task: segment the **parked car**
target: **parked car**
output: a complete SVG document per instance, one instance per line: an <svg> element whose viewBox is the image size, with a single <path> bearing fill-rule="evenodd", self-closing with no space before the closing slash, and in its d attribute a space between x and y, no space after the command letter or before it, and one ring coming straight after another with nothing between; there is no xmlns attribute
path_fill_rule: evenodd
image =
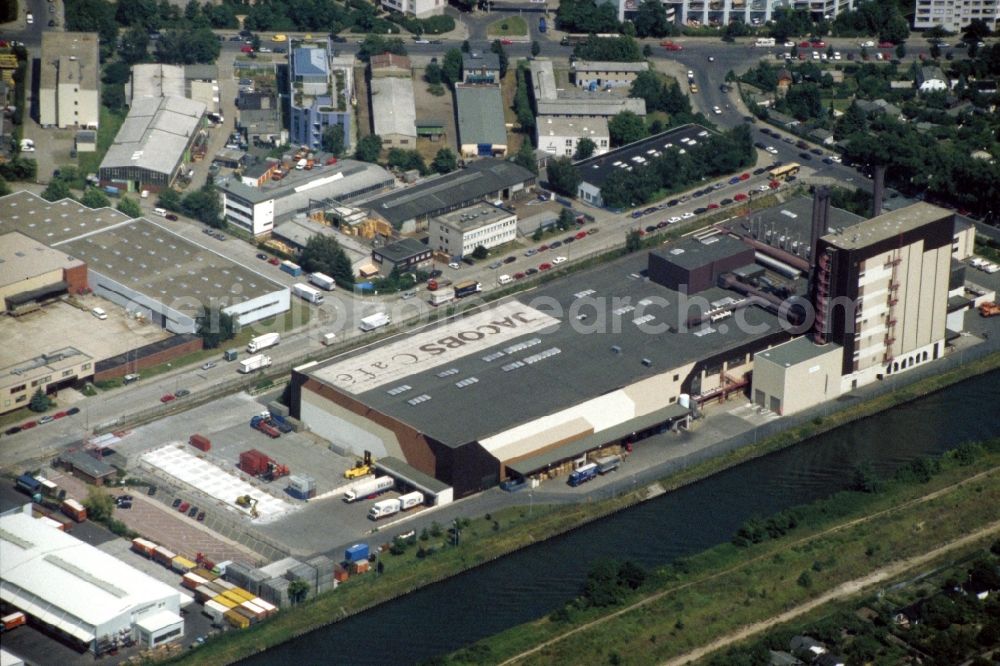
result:
<svg viewBox="0 0 1000 666"><path fill-rule="evenodd" d="M178 509L183 501L179 498L175 498L172 504L172 508Z"/></svg>
<svg viewBox="0 0 1000 666"><path fill-rule="evenodd" d="M161 403L167 403L174 400L175 396L172 394L164 394L160 399Z"/></svg>
<svg viewBox="0 0 1000 666"><path fill-rule="evenodd" d="M203 522L205 518L206 514L204 511L200 511L197 516L197 521L199 522Z"/></svg>
<svg viewBox="0 0 1000 666"><path fill-rule="evenodd" d="M194 517L198 513L199 509L197 506L193 506L187 511L187 515L190 517Z"/></svg>
<svg viewBox="0 0 1000 666"><path fill-rule="evenodd" d="M514 256L507 256L503 261L504 264L508 264L512 263L516 261L516 257Z"/></svg>
<svg viewBox="0 0 1000 666"><path fill-rule="evenodd" d="M257 253L256 256L257 259L264 260L266 261L268 259L268 255L264 253Z"/></svg>
<svg viewBox="0 0 1000 666"><path fill-rule="evenodd" d="M49 423L55 420L53 416L49 415L45 415L47 416L42 416L38 421L39 425L41 425Z"/></svg>
<svg viewBox="0 0 1000 666"><path fill-rule="evenodd" d="M538 268L540 271L544 271L548 270L552 268L552 264L547 262L543 262L545 263L540 264Z"/></svg>
<svg viewBox="0 0 1000 666"><path fill-rule="evenodd" d="M175 398L181 398L190 395L190 390L186 389L180 389L175 392L174 395Z"/></svg>
<svg viewBox="0 0 1000 666"><path fill-rule="evenodd" d="M189 503L185 501L183 502L182 502L177 506L176 507L179 512L183 513L187 512L190 507L190 503Z"/></svg>

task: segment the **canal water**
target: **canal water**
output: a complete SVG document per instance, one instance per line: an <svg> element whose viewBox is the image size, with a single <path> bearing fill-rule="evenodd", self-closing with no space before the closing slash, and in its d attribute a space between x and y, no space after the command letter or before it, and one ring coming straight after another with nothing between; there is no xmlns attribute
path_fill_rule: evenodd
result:
<svg viewBox="0 0 1000 666"><path fill-rule="evenodd" d="M280 664L337 664L364 665L409 664L434 655L449 652L487 636L547 614L578 593L582 579L594 561L604 557L633 560L648 568L664 565L679 556L692 554L728 540L743 521L754 515L764 516L832 494L846 487L853 467L860 461L869 460L877 472L887 475L900 465L919 456L940 454L966 441L1000 435L1000 421L994 409L1000 402L1000 371L995 371L881 414L865 419L732 469L554 539L529 548L344 621L316 631L242 662L256 666Z"/></svg>

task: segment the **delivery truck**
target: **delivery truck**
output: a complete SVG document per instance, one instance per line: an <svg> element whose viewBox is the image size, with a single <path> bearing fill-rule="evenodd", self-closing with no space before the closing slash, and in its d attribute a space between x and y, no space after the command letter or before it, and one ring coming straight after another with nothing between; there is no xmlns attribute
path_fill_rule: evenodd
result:
<svg viewBox="0 0 1000 666"><path fill-rule="evenodd" d="M350 485L344 493L344 502L350 502L380 494L394 487L394 478L387 476L380 477L369 477L358 481Z"/></svg>
<svg viewBox="0 0 1000 666"><path fill-rule="evenodd" d="M578 486L596 477L598 472L598 466L594 463L589 463L580 467L571 473L568 480L568 484L573 487Z"/></svg>
<svg viewBox="0 0 1000 666"><path fill-rule="evenodd" d="M238 370L241 374L248 374L257 370L271 366L271 357L260 354L258 354L241 361Z"/></svg>
<svg viewBox="0 0 1000 666"><path fill-rule="evenodd" d="M401 508L401 504L400 499L388 499L376 502L369 510L368 518L375 521L388 516L398 513Z"/></svg>
<svg viewBox="0 0 1000 666"><path fill-rule="evenodd" d="M320 272L315 272L309 275L309 282L317 287L326 291L332 291L335 287L335 280L332 278Z"/></svg>
<svg viewBox="0 0 1000 666"><path fill-rule="evenodd" d="M280 334L276 332L272 332L252 338L247 347L247 352L253 354L257 353L262 350L278 344L280 340Z"/></svg>
<svg viewBox="0 0 1000 666"><path fill-rule="evenodd" d="M444 288L433 291L429 291L429 303L432 305L437 306L455 300L455 291L451 288Z"/></svg>
<svg viewBox="0 0 1000 666"><path fill-rule="evenodd" d="M424 503L424 496L419 490L399 496L399 498L401 511L405 511Z"/></svg>
<svg viewBox="0 0 1000 666"><path fill-rule="evenodd" d="M383 312L380 312L361 319L360 322L359 327L361 331L368 332L387 325L391 322L391 320L388 314Z"/></svg>
<svg viewBox="0 0 1000 666"><path fill-rule="evenodd" d="M62 503L61 510L63 513L77 522L84 522L87 518L87 513L86 509L82 504L75 500L67 497Z"/></svg>
<svg viewBox="0 0 1000 666"><path fill-rule="evenodd" d="M597 472L602 475L610 472L618 468L621 463L621 457L617 455L612 455L598 458L594 461L597 466Z"/></svg>
<svg viewBox="0 0 1000 666"><path fill-rule="evenodd" d="M329 346L335 343L336 338L336 334L331 332L332 333L324 333L322 336L321 343L325 346Z"/></svg>
<svg viewBox="0 0 1000 666"><path fill-rule="evenodd" d="M477 293L481 291L481 283L475 280L466 280L455 285L454 290L454 294L455 298L462 298Z"/></svg>
<svg viewBox="0 0 1000 666"><path fill-rule="evenodd" d="M318 290L303 283L297 283L292 286L292 290L295 295L310 303L318 305L323 303L324 297Z"/></svg>

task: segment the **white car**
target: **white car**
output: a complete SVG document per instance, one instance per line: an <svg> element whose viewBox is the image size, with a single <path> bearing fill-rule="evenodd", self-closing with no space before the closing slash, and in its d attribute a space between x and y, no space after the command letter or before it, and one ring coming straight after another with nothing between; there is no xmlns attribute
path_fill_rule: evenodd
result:
<svg viewBox="0 0 1000 666"><path fill-rule="evenodd" d="M551 263L557 265L565 262L568 259L564 256L557 256L551 260Z"/></svg>
<svg viewBox="0 0 1000 666"><path fill-rule="evenodd" d="M669 224L673 224L681 221L683 219L679 216L674 216L669 218L668 222Z"/></svg>
<svg viewBox="0 0 1000 666"><path fill-rule="evenodd" d="M836 155L832 155L828 158L832 161L836 163L841 163L842 159L838 156Z"/></svg>
<svg viewBox="0 0 1000 666"><path fill-rule="evenodd" d="M842 56L840 52L834 52L833 57L834 60L838 61L842 60Z"/></svg>
<svg viewBox="0 0 1000 666"><path fill-rule="evenodd" d="M791 48L796 46L796 43L791 41L787 41L783 44L785 48Z"/></svg>
<svg viewBox="0 0 1000 666"><path fill-rule="evenodd" d="M418 39L413 42L416 44L430 44L430 41L425 39Z"/></svg>
<svg viewBox="0 0 1000 666"><path fill-rule="evenodd" d="M812 59L815 60L819 60L820 58L819 52L813 51L811 55Z"/></svg>
<svg viewBox="0 0 1000 666"><path fill-rule="evenodd" d="M763 184L758 187L758 191L765 192L769 190L770 188L768 184Z"/></svg>
<svg viewBox="0 0 1000 666"><path fill-rule="evenodd" d="M689 219L694 217L694 213L689 211L682 214L682 219Z"/></svg>
<svg viewBox="0 0 1000 666"><path fill-rule="evenodd" d="M765 148L766 152L767 152L774 155L778 154L778 150L774 147L772 146L768 146Z"/></svg>
<svg viewBox="0 0 1000 666"><path fill-rule="evenodd" d="M449 268L456 270L460 269L460 264L456 262L450 262L448 265Z"/></svg>
<svg viewBox="0 0 1000 666"><path fill-rule="evenodd" d="M722 112L719 106L713 106L713 113L717 115L721 115Z"/></svg>
<svg viewBox="0 0 1000 666"><path fill-rule="evenodd" d="M875 42L870 40L861 43L860 46L864 48L871 48L875 46Z"/></svg>

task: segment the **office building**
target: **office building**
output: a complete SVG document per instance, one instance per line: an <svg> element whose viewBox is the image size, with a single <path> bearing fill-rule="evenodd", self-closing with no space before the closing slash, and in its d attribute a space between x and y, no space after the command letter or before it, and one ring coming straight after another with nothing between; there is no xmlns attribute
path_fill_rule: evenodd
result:
<svg viewBox="0 0 1000 666"><path fill-rule="evenodd" d="M293 145L303 145L318 151L322 144L322 134L330 128L337 128L342 132L345 149L349 152L353 147L351 128L351 101L353 93L354 55L335 55L329 40L325 46L311 45L292 48L290 55L289 80L290 110L290 140Z"/></svg>
<svg viewBox="0 0 1000 666"><path fill-rule="evenodd" d="M430 244L436 249L455 258L461 258L472 254L479 245L488 249L516 240L517 231L517 214L485 202L435 217L430 220L429 231Z"/></svg>
<svg viewBox="0 0 1000 666"><path fill-rule="evenodd" d="M98 37L97 33L70 32L47 30L42 32L39 89L39 123L44 127L97 129L99 125L100 97L100 67Z"/></svg>
<svg viewBox="0 0 1000 666"><path fill-rule="evenodd" d="M927 29L939 26L950 32L960 33L974 20L983 20L992 31L996 31L1000 22L1000 2L996 0L916 0L915 4L914 25L915 29Z"/></svg>

